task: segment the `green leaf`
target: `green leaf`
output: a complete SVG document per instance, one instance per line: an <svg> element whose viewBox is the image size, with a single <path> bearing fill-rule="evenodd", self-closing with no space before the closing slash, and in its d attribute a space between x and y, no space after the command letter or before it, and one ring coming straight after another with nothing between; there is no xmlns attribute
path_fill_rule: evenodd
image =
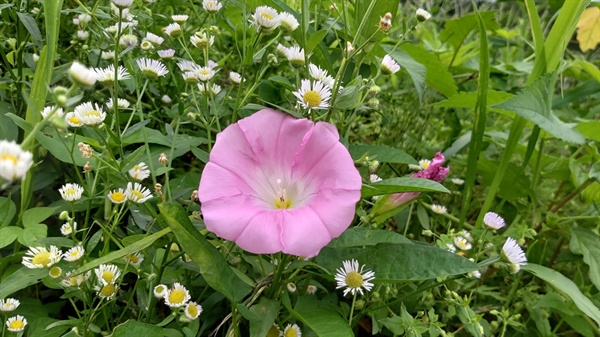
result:
<svg viewBox="0 0 600 337"><path fill-rule="evenodd" d="M170 227L184 250L198 266L202 275L208 284L214 289L220 292L232 301L239 301L250 292L251 287L240 279L233 271L221 253L211 244L201 234L192 224L186 212L180 204L168 203L166 204L159 204L159 221Z"/></svg>
<svg viewBox="0 0 600 337"><path fill-rule="evenodd" d="M383 180L373 183L370 185L363 185L361 192L361 197L366 198L378 195L390 194L402 192L432 192L451 193L448 189L442 185L432 180L420 178L404 177L400 177L398 178L394 178Z"/></svg>
<svg viewBox="0 0 600 337"><path fill-rule="evenodd" d="M353 159L357 160L366 155L368 155L370 159L374 159L380 162L388 163L409 164L417 164L416 160L402 150L384 145L373 145L359 144L357 145L353 144L349 146L349 151Z"/></svg>
<svg viewBox="0 0 600 337"><path fill-rule="evenodd" d="M87 263L73 271L73 276L87 271L97 267L101 264L106 264L123 257L129 254L133 254L142 250L153 244L157 240L163 236L171 232L171 228L165 228L157 232L147 236L143 239L136 242L119 250L110 253Z"/></svg>
<svg viewBox="0 0 600 337"><path fill-rule="evenodd" d="M300 296L297 301L294 309L288 304L289 300L283 302L287 309L293 316L301 321L312 330L317 336L324 337L350 337L354 335L347 322L338 312L338 308L328 303L318 300L313 296Z"/></svg>
<svg viewBox="0 0 600 337"><path fill-rule="evenodd" d="M600 241L598 237L598 234L587 228L575 227L571 229L571 240L569 246L571 251L575 254L583 254L583 260L589 267L589 275L591 282L595 285L596 289L600 289Z"/></svg>
<svg viewBox="0 0 600 337"><path fill-rule="evenodd" d="M425 66L426 72L425 80L427 84L447 97L453 96L457 94L457 87L452 74L448 71L447 67L441 63L435 54L424 49L422 46L409 44L409 43L400 45L400 50L407 53L410 57L424 66Z"/></svg>
<svg viewBox="0 0 600 337"><path fill-rule="evenodd" d="M47 238L47 226L44 224L32 224L25 227L23 231L20 234L18 240L20 243L26 246L35 246L37 240Z"/></svg>
<svg viewBox="0 0 600 337"><path fill-rule="evenodd" d="M8 114L13 112L12 106L7 103L3 101L0 101L0 139L11 141L12 140L17 141L18 135L18 130L15 125L8 116Z"/></svg>
<svg viewBox="0 0 600 337"><path fill-rule="evenodd" d="M588 176L591 179L600 180L600 161L598 161L594 163L590 169Z"/></svg>
<svg viewBox="0 0 600 337"><path fill-rule="evenodd" d="M338 109L351 109L356 108L360 101L362 96L361 95L360 89L358 85L351 85L343 88L334 105Z"/></svg>
<svg viewBox="0 0 600 337"><path fill-rule="evenodd" d="M20 235L23 230L22 228L14 226L10 226L6 227L0 228L0 248L3 248L13 243Z"/></svg>
<svg viewBox="0 0 600 337"><path fill-rule="evenodd" d="M163 329L155 325L151 324L144 323L133 320L128 320L127 322L118 325L110 336L113 337L128 337L132 336L155 337L164 337Z"/></svg>
<svg viewBox="0 0 600 337"><path fill-rule="evenodd" d="M41 223L55 213L60 207L35 207L25 211L22 218L22 222L25 228L30 227L28 226L36 225Z"/></svg>
<svg viewBox="0 0 600 337"><path fill-rule="evenodd" d="M16 206L12 200L8 198L4 197L0 197L0 228L3 227L10 225L13 218L16 213Z"/></svg>
<svg viewBox="0 0 600 337"><path fill-rule="evenodd" d="M24 267L22 267L1 281L0 298L5 298L14 293L31 285L35 284L42 278L48 275L48 271L46 268L36 269L31 269Z"/></svg>
<svg viewBox="0 0 600 337"><path fill-rule="evenodd" d="M597 131L600 130L600 121L586 121L588 122L583 122L578 124L575 128L577 130L583 134L586 138L597 141L600 141L600 132Z"/></svg>
<svg viewBox="0 0 600 337"><path fill-rule="evenodd" d="M452 45L455 50L458 50L459 48L464 42L469 33L478 28L478 22L476 13L471 13L460 18L448 20L445 23L445 27L440 36L440 41L446 41ZM498 24L494 20L495 11L487 11L485 12L480 12L483 23L488 30L495 30L499 28Z"/></svg>
<svg viewBox="0 0 600 337"><path fill-rule="evenodd" d="M390 231L379 229L370 229L362 227L352 227L343 232L340 236L332 240L327 246L330 248L342 248L355 247L372 246L381 243L412 243L412 241L397 233Z"/></svg>
<svg viewBox="0 0 600 337"><path fill-rule="evenodd" d="M391 47L387 46L383 46L384 49L401 67L403 69L408 73L412 80L418 95L419 99L422 99L423 93L423 88L425 81L427 70L425 66L414 59L406 52L402 50L396 50L392 51Z"/></svg>
<svg viewBox="0 0 600 337"><path fill-rule="evenodd" d="M478 92L460 92L455 95L447 99L434 104L432 106L443 107L471 108L474 108L476 104ZM490 90L488 90L487 94L486 105L491 106L499 104L507 100L513 96L512 94L505 92Z"/></svg>
<svg viewBox="0 0 600 337"><path fill-rule="evenodd" d="M17 12L17 15L31 36L33 40L37 47L41 49L43 46L42 36L40 30L31 14L27 13Z"/></svg>
<svg viewBox="0 0 600 337"><path fill-rule="evenodd" d="M539 265L530 263L522 267L521 269L529 272L543 280L558 290L562 292L571 299L580 310L595 321L600 327L600 309L594 305L592 301L581 292L575 283L560 273L552 269Z"/></svg>
<svg viewBox="0 0 600 337"><path fill-rule="evenodd" d="M317 263L333 273L342 266L342 261L356 259L362 265L375 272L376 282L399 282L409 280L423 280L468 273L479 269L476 264L459 255L428 244L386 243L381 243L374 246L347 248L336 248L324 247L316 258Z"/></svg>
<svg viewBox="0 0 600 337"><path fill-rule="evenodd" d="M582 144L585 140L582 134L566 125L553 114L551 110L551 103L554 81L551 75L546 75L533 83L511 99L493 107L516 112L517 115L527 119L549 133L556 137L572 143Z"/></svg>
<svg viewBox="0 0 600 337"><path fill-rule="evenodd" d="M250 313L251 312L260 318L259 320L250 320L250 337L262 337L266 336L268 331L272 327L279 312L280 305L279 301L268 299L264 297L261 297L260 301L254 305L250 309Z"/></svg>
<svg viewBox="0 0 600 337"><path fill-rule="evenodd" d="M305 53L307 54L311 53L318 44L324 39L327 34L327 30L319 30L309 35L307 43L305 49Z"/></svg>

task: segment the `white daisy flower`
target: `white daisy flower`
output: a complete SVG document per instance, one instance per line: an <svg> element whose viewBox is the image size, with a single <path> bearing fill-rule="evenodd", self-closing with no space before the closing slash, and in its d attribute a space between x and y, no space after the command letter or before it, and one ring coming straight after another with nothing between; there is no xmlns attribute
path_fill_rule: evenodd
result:
<svg viewBox="0 0 600 337"><path fill-rule="evenodd" d="M131 178L138 181L142 181L150 176L150 171L147 166L144 162L140 162L140 163L133 166L128 172Z"/></svg>
<svg viewBox="0 0 600 337"><path fill-rule="evenodd" d="M444 206L436 204L434 204L431 206L431 210L435 213L440 214L446 214L447 212L447 208Z"/></svg>
<svg viewBox="0 0 600 337"><path fill-rule="evenodd" d="M282 334L283 337L300 337L303 335L302 334L301 330L297 324L290 325L292 324L287 324Z"/></svg>
<svg viewBox="0 0 600 337"><path fill-rule="evenodd" d="M390 55L386 55L383 59L381 63L381 70L383 74L390 75L395 73L399 71L400 67L396 62Z"/></svg>
<svg viewBox="0 0 600 337"><path fill-rule="evenodd" d="M202 83L199 83L198 86L200 93L207 96L216 95L222 90L221 86L218 85L213 83L212 85L207 83L206 84Z"/></svg>
<svg viewBox="0 0 600 337"><path fill-rule="evenodd" d="M379 175L374 174L370 174L369 179L371 183L374 183L382 180L383 179L378 176Z"/></svg>
<svg viewBox="0 0 600 337"><path fill-rule="evenodd" d="M202 3L203 9L210 13L215 13L219 11L223 6L219 1L213 0L203 0Z"/></svg>
<svg viewBox="0 0 600 337"><path fill-rule="evenodd" d="M280 25L280 18L278 12L274 8L267 6L258 6L252 18L251 23L256 26L258 31L265 33L270 33Z"/></svg>
<svg viewBox="0 0 600 337"><path fill-rule="evenodd" d="M331 90L322 82L317 80L312 83L309 79L305 79L301 81L301 88L297 91L293 93L298 99L300 104L305 108L310 110L315 109L327 109L329 106L328 102L331 97Z"/></svg>
<svg viewBox="0 0 600 337"><path fill-rule="evenodd" d="M93 70L89 69L80 63L76 61L74 61L69 69L68 73L72 81L81 85L86 86L93 86L97 79L97 75Z"/></svg>
<svg viewBox="0 0 600 337"><path fill-rule="evenodd" d="M184 311L185 315L188 319L193 320L197 318L201 314L203 310L202 306L196 303L197 302L189 301L185 306Z"/></svg>
<svg viewBox="0 0 600 337"><path fill-rule="evenodd" d="M240 74L232 71L229 75L232 82L232 83L236 84L240 84L242 82L242 78Z"/></svg>
<svg viewBox="0 0 600 337"><path fill-rule="evenodd" d="M199 76L198 71L187 71L182 73L182 76L185 82L191 84L195 84L199 82Z"/></svg>
<svg viewBox="0 0 600 337"><path fill-rule="evenodd" d="M105 120L106 116L106 112L103 111L98 104L89 102L87 102L79 105L74 109L74 113L81 121L84 125L89 126L94 126L100 124Z"/></svg>
<svg viewBox="0 0 600 337"><path fill-rule="evenodd" d="M187 21L189 17L188 15L172 15L171 17L173 21L180 24Z"/></svg>
<svg viewBox="0 0 600 337"><path fill-rule="evenodd" d="M62 251L58 249L58 247L51 245L49 250L45 247L30 247L22 259L22 264L31 269L49 267L57 263L61 260L62 255Z"/></svg>
<svg viewBox="0 0 600 337"><path fill-rule="evenodd" d="M174 22L165 27L164 28L164 32L171 37L176 38L182 35L182 30L180 25L176 22Z"/></svg>
<svg viewBox="0 0 600 337"><path fill-rule="evenodd" d="M65 119L69 126L74 127L80 127L84 125L82 120L73 112L70 112L65 115Z"/></svg>
<svg viewBox="0 0 600 337"><path fill-rule="evenodd" d="M133 254L128 254L123 257L125 261L129 263L130 265L134 267L138 267L140 266L144 259L143 255L141 253L137 252Z"/></svg>
<svg viewBox="0 0 600 337"><path fill-rule="evenodd" d="M305 62L305 54L303 49L298 46L293 46L287 49L287 51L286 56L287 60L291 63L293 67L298 68L304 66Z"/></svg>
<svg viewBox="0 0 600 337"><path fill-rule="evenodd" d="M291 32L298 28L299 27L299 23L295 17L290 13L286 12L283 12L279 14L280 19L280 23L281 25L286 31Z"/></svg>
<svg viewBox="0 0 600 337"><path fill-rule="evenodd" d="M160 299L161 298L165 298L163 297L167 294L168 290L167 286L163 284L160 284L154 287L153 292L156 298Z"/></svg>
<svg viewBox="0 0 600 337"><path fill-rule="evenodd" d="M54 106L50 106L46 107L40 112L43 118L47 118L54 109L56 108L56 110L53 115L53 116L62 117L64 116L64 112L62 108L57 108Z"/></svg>
<svg viewBox="0 0 600 337"><path fill-rule="evenodd" d="M130 7L133 2L133 0L112 0L112 3L119 8L124 9Z"/></svg>
<svg viewBox="0 0 600 337"><path fill-rule="evenodd" d="M4 188L11 182L15 180L20 179L25 176L27 172L33 164L33 156L31 152L25 151L22 150L21 146L14 141L0 140L0 177L6 182L0 186L0 190Z"/></svg>
<svg viewBox="0 0 600 337"><path fill-rule="evenodd" d="M452 244L446 244L448 252L449 251L455 253L456 251L456 246Z"/></svg>
<svg viewBox="0 0 600 337"><path fill-rule="evenodd" d="M8 298L6 299L0 299L0 312L4 312L4 313L12 311L16 309L20 305L20 301L16 299L12 298Z"/></svg>
<svg viewBox="0 0 600 337"><path fill-rule="evenodd" d="M207 63L209 68L210 68L214 70L217 66L218 68L218 63L214 61L209 59Z"/></svg>
<svg viewBox="0 0 600 337"><path fill-rule="evenodd" d="M74 275L70 272L68 272L63 280L61 280L60 284L65 287L78 287L86 281L91 275L91 270L86 273L75 275Z"/></svg>
<svg viewBox="0 0 600 337"><path fill-rule="evenodd" d="M456 236L453 241L455 246L459 249L464 251L469 250L473 247L472 246L471 244L465 237L461 236Z"/></svg>
<svg viewBox="0 0 600 337"><path fill-rule="evenodd" d="M337 281L337 285L336 289L346 287L342 295L346 296L349 292L354 296L357 292L363 295L363 288L367 291L371 290L373 286L371 282L375 277L375 273L372 271L363 272L364 265L359 268L359 262L356 260L347 261L343 261L343 268L338 268L334 279Z"/></svg>
<svg viewBox="0 0 600 337"><path fill-rule="evenodd" d="M76 246L66 251L63 255L64 260L71 262L79 260L80 258L84 256L85 250L82 246Z"/></svg>
<svg viewBox="0 0 600 337"><path fill-rule="evenodd" d="M492 230L497 230L505 226L505 222L503 218L496 213L492 212L487 212L484 216L483 223L484 221L485 226Z"/></svg>
<svg viewBox="0 0 600 337"><path fill-rule="evenodd" d="M118 290L118 286L112 283L107 283L109 284L102 284L95 287L94 289L97 293L100 298L103 299L109 300L113 298L116 294Z"/></svg>
<svg viewBox="0 0 600 337"><path fill-rule="evenodd" d="M119 45L125 48L132 48L137 46L139 41L137 37L138 36L136 36L132 34L125 34L120 37L119 41Z"/></svg>
<svg viewBox="0 0 600 337"><path fill-rule="evenodd" d="M198 78L202 81L208 81L212 79L216 72L211 68L207 66L208 67L201 67L196 70Z"/></svg>
<svg viewBox="0 0 600 337"><path fill-rule="evenodd" d="M173 49L167 49L165 50L158 50L157 52L158 56L162 59L171 59L175 54L175 50Z"/></svg>
<svg viewBox="0 0 600 337"><path fill-rule="evenodd" d="M63 224L60 229L62 235L67 236L71 234L72 234L73 230L76 230L77 226L77 224L75 221L71 226L71 223L67 222Z"/></svg>
<svg viewBox="0 0 600 337"><path fill-rule="evenodd" d="M308 285L306 290L306 294L310 295L314 295L317 291L318 290L317 286L310 284L312 285Z"/></svg>
<svg viewBox="0 0 600 337"><path fill-rule="evenodd" d="M169 289L166 293L164 298L166 304L170 307L180 307L185 305L191 298L188 291L184 286L179 283L174 283L173 288Z"/></svg>
<svg viewBox="0 0 600 337"><path fill-rule="evenodd" d="M151 192L147 188L142 186L141 184L137 182L133 184L129 182L125 191L125 195L127 198L127 200L140 204L146 201L152 197Z"/></svg>
<svg viewBox="0 0 600 337"><path fill-rule="evenodd" d="M276 48L276 51L280 56L288 58L287 57L288 47L283 46L282 44L278 44Z"/></svg>
<svg viewBox="0 0 600 337"><path fill-rule="evenodd" d="M469 241L469 242L473 243L473 238L470 232L464 229L460 231L459 234Z"/></svg>
<svg viewBox="0 0 600 337"><path fill-rule="evenodd" d="M49 270L49 275L50 277L55 279L61 277L62 275L62 269L56 265Z"/></svg>
<svg viewBox="0 0 600 337"><path fill-rule="evenodd" d="M154 79L160 76L165 76L168 72L168 71L164 64L160 61L146 58L137 58L136 62L141 71L143 75L151 79Z"/></svg>
<svg viewBox="0 0 600 337"><path fill-rule="evenodd" d="M204 32L200 33L196 33L190 37L190 41L195 47L200 48L204 48L202 49L212 46L214 43L214 36L212 36L208 35Z"/></svg>
<svg viewBox="0 0 600 337"><path fill-rule="evenodd" d="M146 35L145 39L155 45L160 45L164 42L164 38L150 32L147 32Z"/></svg>
<svg viewBox="0 0 600 337"><path fill-rule="evenodd" d="M127 109L130 105L131 103L127 100L122 98L118 98L117 101L117 105L119 109ZM110 97L106 104L107 108L110 110L114 109L113 108L113 99L111 98Z"/></svg>
<svg viewBox="0 0 600 337"><path fill-rule="evenodd" d="M420 165L410 164L409 163L408 168L411 170L415 171L419 171L423 169Z"/></svg>
<svg viewBox="0 0 600 337"><path fill-rule="evenodd" d="M62 198L66 201L72 202L75 201L80 200L82 195L84 191L83 187L78 184L74 183L68 183L64 185L59 189Z"/></svg>
<svg viewBox="0 0 600 337"><path fill-rule="evenodd" d="M84 30L78 30L76 34L78 39L84 41L88 39L89 37L89 32Z"/></svg>
<svg viewBox="0 0 600 337"><path fill-rule="evenodd" d="M94 68L95 73L98 81L106 85L112 85L115 79L115 70L114 65L110 65L105 68ZM118 81L125 80L131 78L131 76L128 72L123 66L119 66L116 71L116 80Z"/></svg>
<svg viewBox="0 0 600 337"><path fill-rule="evenodd" d="M426 169L430 166L431 162L431 160L427 159L422 159L418 162L421 170Z"/></svg>
<svg viewBox="0 0 600 337"><path fill-rule="evenodd" d="M194 62L187 60L182 60L178 62L177 65L182 72L190 72L198 70L199 67L200 69L200 66Z"/></svg>
<svg viewBox="0 0 600 337"><path fill-rule="evenodd" d="M107 194L107 196L111 202L115 204L119 204L123 203L127 201L127 197L123 188L119 188L114 190L113 190Z"/></svg>
<svg viewBox="0 0 600 337"><path fill-rule="evenodd" d="M112 264L101 264L98 268L94 269L94 271L99 283L106 285L107 284L114 284L120 275L121 273L117 266Z"/></svg>
<svg viewBox="0 0 600 337"><path fill-rule="evenodd" d="M101 58L105 60L113 60L115 56L115 52L113 51L102 51L101 54Z"/></svg>
<svg viewBox="0 0 600 337"><path fill-rule="evenodd" d="M431 14L427 11L421 8L419 8L418 10L417 8L416 14L418 21L422 22L430 19L431 18Z"/></svg>
<svg viewBox="0 0 600 337"><path fill-rule="evenodd" d="M522 249L514 239L509 237L505 243L502 248L502 256L510 265L509 270L510 268L511 273L515 273L519 272L522 266L527 264L527 259L525 254Z"/></svg>
<svg viewBox="0 0 600 337"><path fill-rule="evenodd" d="M8 331L13 332L22 332L27 324L27 320L24 317L20 315L16 315L7 319L6 324Z"/></svg>
<svg viewBox="0 0 600 337"><path fill-rule="evenodd" d="M464 180L459 178L453 178L452 177L451 182L457 185L462 185L464 184Z"/></svg>

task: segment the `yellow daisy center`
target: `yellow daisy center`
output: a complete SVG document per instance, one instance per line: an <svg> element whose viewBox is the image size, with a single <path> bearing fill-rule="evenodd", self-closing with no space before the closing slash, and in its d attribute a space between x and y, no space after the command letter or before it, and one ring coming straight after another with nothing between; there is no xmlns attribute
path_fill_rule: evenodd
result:
<svg viewBox="0 0 600 337"><path fill-rule="evenodd" d="M79 253L79 251L77 250L75 250L71 252L70 255L72 257L76 257Z"/></svg>
<svg viewBox="0 0 600 337"><path fill-rule="evenodd" d="M95 110L89 110L91 111L86 111L83 115L86 117L100 117L101 113Z"/></svg>
<svg viewBox="0 0 600 337"><path fill-rule="evenodd" d="M62 272L61 268L57 267L54 267L50 269L49 274L52 278L57 278L61 276Z"/></svg>
<svg viewBox="0 0 600 337"><path fill-rule="evenodd" d="M131 198L135 200L141 199L143 198L143 194L139 191L137 190L133 190L132 189L131 194L134 198Z"/></svg>
<svg viewBox="0 0 600 337"><path fill-rule="evenodd" d="M265 19L270 21L273 20L273 16L269 15L271 14L265 13L261 13L261 18Z"/></svg>
<svg viewBox="0 0 600 337"><path fill-rule="evenodd" d="M18 330L22 329L24 326L24 325L23 321L19 320L14 320L9 324L9 328L11 329Z"/></svg>
<svg viewBox="0 0 600 337"><path fill-rule="evenodd" d="M108 271L104 271L101 275L102 279L106 282L109 283L113 282L115 276L113 272L106 270Z"/></svg>
<svg viewBox="0 0 600 337"><path fill-rule="evenodd" d="M156 292L159 294L161 294L165 291L165 287L163 286L159 286L156 288Z"/></svg>
<svg viewBox="0 0 600 337"><path fill-rule="evenodd" d="M115 292L116 289L114 284L108 284L104 286L103 286L100 292L103 296L108 297L112 296Z"/></svg>
<svg viewBox="0 0 600 337"><path fill-rule="evenodd" d="M304 103L305 102L308 106L308 108L312 108L316 107L320 105L322 101L321 95L317 92L312 90L311 91L307 91L303 96Z"/></svg>
<svg viewBox="0 0 600 337"><path fill-rule="evenodd" d="M429 167L430 165L430 163L426 162L421 165L424 169L425 169Z"/></svg>
<svg viewBox="0 0 600 337"><path fill-rule="evenodd" d="M187 309L188 314L192 317L196 317L198 314L198 308L194 305L189 305Z"/></svg>
<svg viewBox="0 0 600 337"><path fill-rule="evenodd" d="M74 276L69 278L69 283L73 286L77 286L79 285L78 278L77 276Z"/></svg>
<svg viewBox="0 0 600 337"><path fill-rule="evenodd" d="M183 302L185 298L185 293L183 290L175 289L170 292L168 298L170 303L177 304L183 303Z"/></svg>
<svg viewBox="0 0 600 337"><path fill-rule="evenodd" d="M116 202L121 202L125 200L126 198L125 194L117 191L118 192L113 192L111 195L111 199Z"/></svg>
<svg viewBox="0 0 600 337"><path fill-rule="evenodd" d="M297 337L297 333L295 329L291 328L288 328L285 332L285 337Z"/></svg>
<svg viewBox="0 0 600 337"><path fill-rule="evenodd" d="M346 276L345 280L348 287L353 288L358 288L362 286L363 284L363 276L359 273L354 271L350 271Z"/></svg>
<svg viewBox="0 0 600 337"><path fill-rule="evenodd" d="M12 161L14 166L15 165L16 165L18 161L18 157L14 155L5 153L6 154L2 154L0 158L2 162L3 161Z"/></svg>
<svg viewBox="0 0 600 337"><path fill-rule="evenodd" d="M35 265L41 265L45 267L51 264L51 253L49 252L40 252L33 257L32 262Z"/></svg>
<svg viewBox="0 0 600 337"><path fill-rule="evenodd" d="M138 257L134 254L132 254L127 256L129 261L130 262L134 264L138 263L139 261Z"/></svg>
<svg viewBox="0 0 600 337"><path fill-rule="evenodd" d="M69 121L73 124L78 125L76 124L80 124L82 123L80 119L77 117L74 116L70 118Z"/></svg>

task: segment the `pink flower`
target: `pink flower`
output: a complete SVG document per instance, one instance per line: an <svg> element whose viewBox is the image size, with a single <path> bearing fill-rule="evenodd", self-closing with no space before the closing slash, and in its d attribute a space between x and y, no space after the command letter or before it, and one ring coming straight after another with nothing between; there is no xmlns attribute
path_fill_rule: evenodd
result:
<svg viewBox="0 0 600 337"><path fill-rule="evenodd" d="M270 109L264 109L229 126L217 136L216 142L201 178L198 194L204 219L207 229L222 238L236 242L242 248L257 255L279 252L312 258L328 243L343 232L354 218L356 201L360 200L361 178L347 150L339 141L339 136L335 126L325 122L314 123L306 119L296 119L289 115Z"/></svg>
<svg viewBox="0 0 600 337"><path fill-rule="evenodd" d="M414 178L422 178L435 181L439 183L443 181L449 172L449 167L441 167L445 160L445 158L441 152L437 152L428 167L411 175ZM403 205L416 198L421 192L406 192L404 193L398 193L390 195L381 207L375 211L378 214L382 214L402 205Z"/></svg>

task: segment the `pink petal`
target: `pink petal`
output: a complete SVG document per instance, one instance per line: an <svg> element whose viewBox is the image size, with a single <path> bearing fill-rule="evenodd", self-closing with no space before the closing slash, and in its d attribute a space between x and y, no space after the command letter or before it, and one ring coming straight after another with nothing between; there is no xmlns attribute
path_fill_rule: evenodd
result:
<svg viewBox="0 0 600 337"><path fill-rule="evenodd" d="M218 236L231 241L236 241L254 217L265 210L261 207L256 207L257 202L253 196L241 195L234 197L230 197L225 200L221 199L213 199L202 203L202 212L206 228Z"/></svg>
<svg viewBox="0 0 600 337"><path fill-rule="evenodd" d="M335 238L345 231L351 223L354 218L355 212L356 202L360 197L360 190L339 190L327 189L319 191L317 195L311 200L313 201L305 206L311 209L319 218L329 233L330 237Z"/></svg>
<svg viewBox="0 0 600 337"><path fill-rule="evenodd" d="M259 213L252 217L240 235L235 241L241 248L252 253L259 254L269 254L282 251L283 247L281 240L281 225L283 221L283 216L282 211L267 210ZM229 212L236 213L231 211L236 208L232 208ZM219 226L223 226L222 222Z"/></svg>
<svg viewBox="0 0 600 337"><path fill-rule="evenodd" d="M210 161L205 167L202 174L203 179L201 179L198 191L198 195L200 203L204 203L210 200L225 198L231 196L242 195L255 195L254 191L248 184L244 178L237 173L231 171Z"/></svg>
<svg viewBox="0 0 600 337"><path fill-rule="evenodd" d="M283 252L287 254L306 257L312 257L317 255L322 247L324 247L332 238L327 229L315 212L308 207L300 207L302 208L290 209L283 212L283 229L282 234Z"/></svg>

